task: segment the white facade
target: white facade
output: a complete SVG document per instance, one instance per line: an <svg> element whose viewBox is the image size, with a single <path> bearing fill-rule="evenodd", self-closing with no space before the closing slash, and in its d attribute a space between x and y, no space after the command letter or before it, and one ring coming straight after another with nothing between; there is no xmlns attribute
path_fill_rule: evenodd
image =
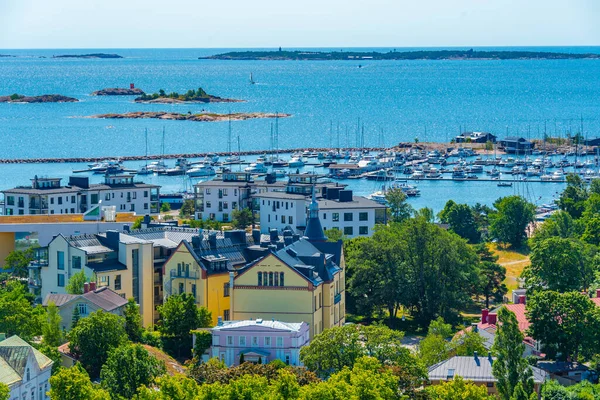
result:
<svg viewBox="0 0 600 400"><path fill-rule="evenodd" d="M384 222L376 219L376 207L354 208L346 205L349 203L336 203L332 208L328 208L324 203L333 203L329 201L324 200L318 201L320 210L320 218L324 230L339 229L345 237L351 238L359 236L372 236L374 229L376 223L382 223Z"/></svg>
<svg viewBox="0 0 600 400"><path fill-rule="evenodd" d="M215 220L221 222L230 222L232 219L232 211L248 207L246 203L249 197L249 188L244 184L229 184L229 182L220 182L216 181L207 185L197 184L197 194L201 194L202 202L199 208L197 206L196 219Z"/></svg>
<svg viewBox="0 0 600 400"><path fill-rule="evenodd" d="M11 356L18 358L26 357L26 361L23 367L9 357L2 357L0 354L0 368L2 368L2 378L0 381L8 385L10 390L9 400L45 400L50 398L47 394L50 389L50 383L49 381L53 362L47 357L35 349L17 336L13 336L0 342L0 348L5 347L10 348Z"/></svg>
<svg viewBox="0 0 600 400"><path fill-rule="evenodd" d="M258 203L260 217L259 217L261 233L269 233L271 229L277 229L280 233L288 226L294 229L306 227L306 215L308 203L306 197L301 195L291 195L286 193L276 192L266 192L268 193L257 194L255 197Z"/></svg>
<svg viewBox="0 0 600 400"><path fill-rule="evenodd" d="M134 183L132 175L120 175L116 176L106 176L104 184L89 184L88 178L74 177L70 178L68 186L60 186L61 179L55 178L41 178L32 180L32 187L19 187L3 191L5 201L3 208L3 215L58 214L81 214L100 204L102 206L115 206L118 212L134 212L140 214L155 214L159 212L159 186L141 183Z"/></svg>

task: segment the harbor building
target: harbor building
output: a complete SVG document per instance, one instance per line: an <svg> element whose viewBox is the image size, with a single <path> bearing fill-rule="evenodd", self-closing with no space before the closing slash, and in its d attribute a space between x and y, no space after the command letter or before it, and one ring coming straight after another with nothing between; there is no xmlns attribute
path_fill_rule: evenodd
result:
<svg viewBox="0 0 600 400"><path fill-rule="evenodd" d="M490 142L496 144L497 136L492 134L488 132L464 132L459 135L455 137L455 143L486 143Z"/></svg>
<svg viewBox="0 0 600 400"><path fill-rule="evenodd" d="M212 345L208 352L211 357L217 357L229 367L239 365L242 358L245 362L260 363L265 364L277 359L288 365L302 366L299 355L300 348L309 344L309 326L306 322L294 323L272 320L258 319L235 321L219 321L215 327L210 330L212 334Z"/></svg>
<svg viewBox="0 0 600 400"><path fill-rule="evenodd" d="M528 140L522 137L506 137L498 142L500 149L504 150L506 153L511 154L519 153L522 154L530 153L535 147L535 143Z"/></svg>
<svg viewBox="0 0 600 400"><path fill-rule="evenodd" d="M45 214L49 215L62 214L79 214L90 213L92 209L109 206L114 206L117 212L134 212L140 214L156 214L160 212L159 193L160 186L134 181L134 175L106 175L102 184L91 184L88 177L70 177L67 185L63 186L60 178L34 177L30 186L22 186L3 191L4 203L2 211L4 215L32 215Z"/></svg>

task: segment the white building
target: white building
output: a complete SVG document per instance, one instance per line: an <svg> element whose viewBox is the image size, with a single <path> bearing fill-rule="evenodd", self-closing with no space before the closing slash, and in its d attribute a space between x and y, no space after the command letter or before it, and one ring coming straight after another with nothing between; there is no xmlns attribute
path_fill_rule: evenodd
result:
<svg viewBox="0 0 600 400"><path fill-rule="evenodd" d="M251 207L251 194L255 187L255 184L251 174L246 172L230 172L223 174L221 179L216 179L199 183L195 185L195 197L196 219L203 220L215 220L221 222L230 222L232 219L232 211Z"/></svg>
<svg viewBox="0 0 600 400"><path fill-rule="evenodd" d="M16 335L0 341L0 381L8 386L10 390L9 400L42 400L49 399L47 393L50 389L49 377L50 378L53 361L49 358L34 348Z"/></svg>
<svg viewBox="0 0 600 400"><path fill-rule="evenodd" d="M89 177L70 177L67 186L61 186L61 178L33 178L31 186L18 187L3 191L4 198L3 215L54 214L82 214L97 206L115 206L117 212L135 212L141 214L157 214L159 210L159 186L140 182L134 182L134 175L106 175L103 184L89 184Z"/></svg>

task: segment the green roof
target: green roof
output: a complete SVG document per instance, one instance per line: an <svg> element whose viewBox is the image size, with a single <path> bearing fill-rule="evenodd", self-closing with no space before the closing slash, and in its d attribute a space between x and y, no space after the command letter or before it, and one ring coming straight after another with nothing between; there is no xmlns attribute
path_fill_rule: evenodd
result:
<svg viewBox="0 0 600 400"><path fill-rule="evenodd" d="M33 355L41 370L53 364L52 360L40 352L18 336L15 335L0 342L0 382L10 385L21 380L25 373L25 369L29 356L33 351Z"/></svg>

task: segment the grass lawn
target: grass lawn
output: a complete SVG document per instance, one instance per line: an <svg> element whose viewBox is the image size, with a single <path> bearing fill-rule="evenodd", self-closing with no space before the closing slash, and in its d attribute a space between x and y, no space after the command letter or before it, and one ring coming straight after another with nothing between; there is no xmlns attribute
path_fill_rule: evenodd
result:
<svg viewBox="0 0 600 400"><path fill-rule="evenodd" d="M506 268L506 276L505 283L508 289L508 295L514 289L518 288L518 283L517 279L525 267L530 264L528 253L520 251L516 251L509 249L500 248L495 244L490 244L490 248L495 255L499 256L498 263L502 265Z"/></svg>

